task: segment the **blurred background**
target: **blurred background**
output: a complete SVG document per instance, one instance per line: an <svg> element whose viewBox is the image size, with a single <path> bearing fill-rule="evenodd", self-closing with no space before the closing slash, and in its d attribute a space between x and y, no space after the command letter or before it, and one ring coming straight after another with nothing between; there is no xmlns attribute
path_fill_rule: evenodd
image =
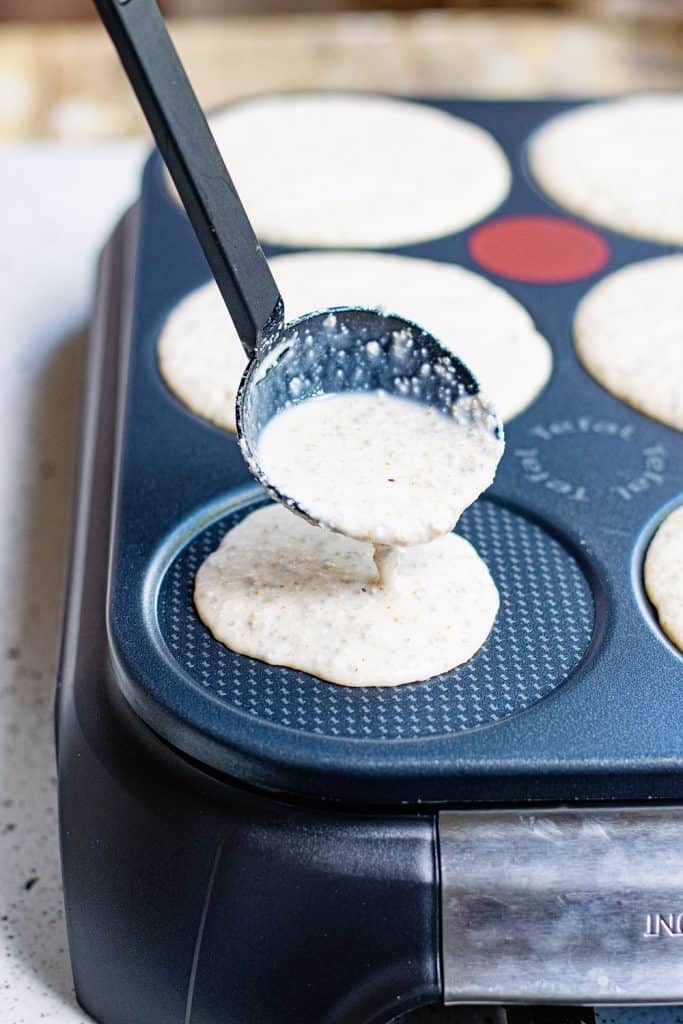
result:
<svg viewBox="0 0 683 1024"><path fill-rule="evenodd" d="M542 0L538 2L437 0L161 0L175 39L203 104L212 107L238 97L280 88L362 88L428 95L461 94L485 96L598 95L638 90L683 88L683 0ZM0 140L47 138L82 140L145 134L145 129L110 45L95 20L90 0L0 0Z"/></svg>
<svg viewBox="0 0 683 1024"><path fill-rule="evenodd" d="M585 0L579 3L568 0L538 0L521 4L512 0L497 3L492 0L472 0L468 3L444 0L421 5L413 0L320 0L164 0L160 5L166 14L184 16L233 13L243 11L307 11L370 8L403 9L427 6L435 7L489 9L499 8L576 9L600 10L618 16L638 15L649 18L682 17L681 0ZM1 0L0 13L4 18L20 18L24 20L91 17L92 12L89 0Z"/></svg>

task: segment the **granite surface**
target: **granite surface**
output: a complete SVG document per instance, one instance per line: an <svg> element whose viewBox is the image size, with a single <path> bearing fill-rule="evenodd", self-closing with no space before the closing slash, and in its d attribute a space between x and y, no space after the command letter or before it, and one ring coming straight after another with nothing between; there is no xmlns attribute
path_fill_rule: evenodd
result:
<svg viewBox="0 0 683 1024"><path fill-rule="evenodd" d="M67 954L58 859L52 713L84 350L84 333L93 286L96 252L137 188L142 146L131 142L82 147L45 144L0 150L0 185L3 197L3 228L0 238L0 300L2 335L0 349L0 760L0 1024L77 1023L86 1019L74 1002Z"/></svg>

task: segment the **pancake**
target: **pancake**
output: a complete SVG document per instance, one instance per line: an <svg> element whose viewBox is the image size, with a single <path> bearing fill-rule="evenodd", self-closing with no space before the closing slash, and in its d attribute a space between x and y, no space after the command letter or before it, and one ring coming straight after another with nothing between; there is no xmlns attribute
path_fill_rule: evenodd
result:
<svg viewBox="0 0 683 1024"><path fill-rule="evenodd" d="M575 316L574 330L577 352L586 369L606 389L639 411L676 429L683 430L683 255L672 255L639 262L617 271L597 284L580 303Z"/></svg>
<svg viewBox="0 0 683 1024"><path fill-rule="evenodd" d="M653 94L585 105L554 118L536 132L529 146L529 160L532 173L543 190L559 204L574 213L619 232L664 243L683 245L683 94Z"/></svg>
<svg viewBox="0 0 683 1024"><path fill-rule="evenodd" d="M674 644L683 652L683 505L669 514L660 526L649 546L644 565L644 580L647 593L658 614L661 627Z"/></svg>
<svg viewBox="0 0 683 1024"><path fill-rule="evenodd" d="M423 241L462 230L495 210L510 191L510 171L502 149L487 131L465 120L420 103L367 94L311 92L268 96L240 102L209 119L215 138L260 241L292 247L387 247Z"/></svg>
<svg viewBox="0 0 683 1024"><path fill-rule="evenodd" d="M504 290L462 267L409 257L363 252L310 252L272 258L271 267L284 297L288 319L293 319L305 313L335 305L379 306L423 325L472 370L503 420L510 420L534 400L551 375L552 355L549 345L537 331L527 311ZM226 429L235 430L235 396L246 359L215 283L211 282L183 299L171 313L162 330L158 348L159 369L170 390L195 413Z"/></svg>

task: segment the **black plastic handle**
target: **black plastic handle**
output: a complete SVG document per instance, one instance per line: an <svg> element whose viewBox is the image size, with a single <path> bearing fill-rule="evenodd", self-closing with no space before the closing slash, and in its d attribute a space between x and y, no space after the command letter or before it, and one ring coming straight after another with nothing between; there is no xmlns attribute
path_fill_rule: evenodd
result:
<svg viewBox="0 0 683 1024"><path fill-rule="evenodd" d="M253 356L262 336L281 325L284 313L282 300L272 274L171 39L155 0L93 0L115 46L202 247L247 355Z"/></svg>

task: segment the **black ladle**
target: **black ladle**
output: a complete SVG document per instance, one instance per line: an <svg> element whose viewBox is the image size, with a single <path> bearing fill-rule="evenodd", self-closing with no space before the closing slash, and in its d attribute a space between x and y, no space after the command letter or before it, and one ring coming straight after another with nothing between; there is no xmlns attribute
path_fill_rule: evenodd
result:
<svg viewBox="0 0 683 1024"><path fill-rule="evenodd" d="M424 329L398 316L352 306L308 314L286 325L281 295L154 0L95 0L96 6L122 61L223 297L249 361L238 391L236 417L239 443L250 470L273 497L316 522L298 503L295 495L283 495L268 480L258 463L258 436L266 423L286 406L326 394L379 390L430 405L448 414L462 395L478 396L480 386L466 366ZM503 428L494 413L490 413L491 430L498 436ZM291 152L282 158L297 159Z"/></svg>

